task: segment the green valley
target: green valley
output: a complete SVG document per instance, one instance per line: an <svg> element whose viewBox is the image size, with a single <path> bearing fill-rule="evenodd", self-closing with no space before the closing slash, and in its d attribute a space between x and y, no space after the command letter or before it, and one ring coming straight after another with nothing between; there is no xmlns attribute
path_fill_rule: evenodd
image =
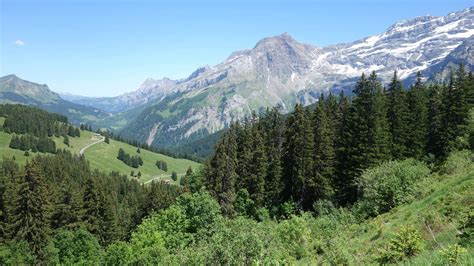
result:
<svg viewBox="0 0 474 266"><path fill-rule="evenodd" d="M138 178L137 174L140 172L141 176L138 181L144 183L150 182L152 180L169 180L166 182L173 182L171 179L172 172L176 172L179 177L184 176L189 166L196 171L200 166L200 164L190 160L173 158L168 156L153 152L144 149L140 149L140 154L137 153L137 148L126 143L111 139L109 145L103 142L90 146L84 151L84 155L89 162L92 169L98 169L104 172L109 173L115 171L130 176L132 170L135 174L134 178ZM83 147L98 141L97 133L85 130L80 130L80 137L69 137L69 147L64 142L64 138L55 136L51 137L56 144L57 149L63 149L71 151L74 155L79 153ZM25 152L18 149L13 149L9 147L12 135L4 132L0 130L0 154L10 157L14 156L17 162L23 165L29 159L40 152L36 152L29 151L29 156L25 156ZM140 155L144 161L143 165L137 168L132 168L116 158L120 148L124 149L127 153ZM157 160L165 161L169 167L166 172L159 169L156 165ZM0 117L0 127L5 122L5 117Z"/></svg>

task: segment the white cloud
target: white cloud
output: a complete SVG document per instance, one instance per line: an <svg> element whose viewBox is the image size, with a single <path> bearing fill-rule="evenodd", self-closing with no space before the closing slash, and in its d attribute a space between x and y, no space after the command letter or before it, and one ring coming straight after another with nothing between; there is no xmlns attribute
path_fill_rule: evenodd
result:
<svg viewBox="0 0 474 266"><path fill-rule="evenodd" d="M21 40L16 40L15 42L14 40L14 45L18 47L21 47L27 44L23 41Z"/></svg>

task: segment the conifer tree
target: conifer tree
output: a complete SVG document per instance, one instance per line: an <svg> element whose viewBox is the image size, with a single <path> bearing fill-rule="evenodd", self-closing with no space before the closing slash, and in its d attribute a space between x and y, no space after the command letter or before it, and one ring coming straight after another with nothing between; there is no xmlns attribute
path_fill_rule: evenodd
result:
<svg viewBox="0 0 474 266"><path fill-rule="evenodd" d="M100 198L101 196L94 179L89 177L85 182L85 188L83 196L83 207L82 205L83 213L82 220L86 227L89 232L97 236L100 236L101 228L100 214L101 214Z"/></svg>
<svg viewBox="0 0 474 266"><path fill-rule="evenodd" d="M251 163L251 168L250 179L247 185L249 191L253 200L257 206L262 207L264 202L265 190L265 178L267 174L267 158L265 150L264 134L258 125L259 124L254 124L252 129L253 147Z"/></svg>
<svg viewBox="0 0 474 266"><path fill-rule="evenodd" d="M422 81L421 73L418 71L416 81L415 83L408 92L408 107L409 111L408 120L407 149L407 154L409 157L420 158L423 156L427 144L428 132L428 97L426 88Z"/></svg>
<svg viewBox="0 0 474 266"><path fill-rule="evenodd" d="M233 207L233 203L235 199L235 187L237 176L237 138L236 134L238 125L231 125L230 129L224 134L220 141L216 146L214 155L208 163L205 174L206 178L205 185L218 200L224 214L229 215L233 215L234 212Z"/></svg>
<svg viewBox="0 0 474 266"><path fill-rule="evenodd" d="M428 124L429 128L428 135L427 152L437 157L443 154L442 129L442 105L441 100L443 87L438 85L434 85L429 88L429 99L428 120Z"/></svg>
<svg viewBox="0 0 474 266"><path fill-rule="evenodd" d="M298 207L305 209L309 209L312 204L311 190L309 181L313 176L313 169L314 136L312 129L310 116L307 110L302 105L297 104L293 113L290 114L287 120L287 129L285 139L284 173L285 179L285 187L286 200L292 199L297 203Z"/></svg>
<svg viewBox="0 0 474 266"><path fill-rule="evenodd" d="M285 126L285 122L283 116L280 111L281 107L277 106L269 110L266 116L263 120L263 127L266 133L265 144L267 151L267 175L265 179L265 201L268 206L276 206L280 204L284 186L282 178L283 165L282 164L283 149Z"/></svg>
<svg viewBox="0 0 474 266"><path fill-rule="evenodd" d="M392 79L388 86L387 94L388 102L388 110L387 114L390 132L390 149L392 158L397 159L403 159L407 154L407 141L409 132L408 123L408 108L405 89L404 91L402 82L398 79L397 72L395 71Z"/></svg>
<svg viewBox="0 0 474 266"><path fill-rule="evenodd" d="M36 159L26 164L24 172L17 179L15 186L15 194L13 199L11 212L9 213L10 223L10 230L15 240L20 241L26 241L29 245L31 250L39 261L44 261L45 257L45 248L48 242L50 229L48 221L48 208L49 204L47 198L47 191L38 162L37 163Z"/></svg>
<svg viewBox="0 0 474 266"><path fill-rule="evenodd" d="M330 108L326 108L324 98L321 96L313 114L314 142L314 156L313 160L314 164L314 175L311 181L311 186L316 200L317 199L326 199L330 197L332 193L332 179L335 171L334 166L335 153L334 148L334 134L333 129L329 120L329 117L334 117L335 113L328 115Z"/></svg>
<svg viewBox="0 0 474 266"><path fill-rule="evenodd" d="M340 204L354 203L360 195L357 183L357 179L363 170L375 165L380 162L390 158L388 125L386 117L386 110L382 87L376 76L375 71L367 78L363 73L354 90L355 98L351 106L343 118L343 123L338 144L337 157L338 164L337 171L338 196Z"/></svg>
<svg viewBox="0 0 474 266"><path fill-rule="evenodd" d="M75 191L73 191L71 186L65 182L61 182L59 186L59 190L55 198L56 202L54 204L53 211L51 217L51 225L52 229L58 229L63 228L70 229L74 229L80 226L80 212L81 206L80 202L79 197Z"/></svg>

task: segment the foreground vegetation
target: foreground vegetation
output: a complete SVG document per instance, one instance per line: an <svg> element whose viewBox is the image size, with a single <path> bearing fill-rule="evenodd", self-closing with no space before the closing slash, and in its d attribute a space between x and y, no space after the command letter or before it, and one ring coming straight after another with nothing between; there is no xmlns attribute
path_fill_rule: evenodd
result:
<svg viewBox="0 0 474 266"><path fill-rule="evenodd" d="M193 193L185 193L173 200L181 192L163 193L174 186L166 185L149 189L122 178L101 176L97 179L89 175L87 170L78 176L84 176L85 188L76 187L82 194L63 188L57 192L67 193L59 197L46 197L44 191L34 189L29 196L46 198L33 198L38 205L54 198L55 205L34 210L32 214L38 227L17 227L23 222L21 199L21 182L33 182L20 178L16 192L10 191L16 185L2 186L2 243L0 247L0 263L4 265L31 264L40 261L53 264L105 264L110 265L133 264L226 264L280 263L289 264L372 264L401 263L411 265L442 264L466 264L474 259L474 222L474 155L467 151L452 153L443 164L435 168L413 160L395 161L367 170L363 174L365 178L377 180L375 188L366 188L374 192L366 200L373 205L366 206L363 200L352 208L338 208L326 201L317 202L314 212L299 212L292 206L284 206L274 218L270 216L268 210L261 209L255 214L247 211L255 209L255 204L244 191L237 205L238 212L232 217L224 216L217 201L203 188ZM390 176L396 176L397 180L410 178L415 174L424 173L423 178L410 181L414 188L405 194L403 203L373 218L366 218L367 210L387 206L384 200L373 200L379 196L385 196L387 186L402 190ZM25 170L27 176L42 184L38 176L32 176L34 165L29 165ZM126 228L122 228L124 221L136 221L138 226L128 224ZM113 180L121 180L122 186L110 185ZM54 155L60 160L67 160L68 155ZM5 195L16 195L13 200L6 199ZM34 164L51 159L45 156ZM118 221L110 218L117 214L121 215ZM157 205L149 205L152 198ZM91 184L97 190L93 194ZM4 160L3 171L7 170ZM70 182L78 179L71 177ZM66 199L75 199L68 203Z"/></svg>

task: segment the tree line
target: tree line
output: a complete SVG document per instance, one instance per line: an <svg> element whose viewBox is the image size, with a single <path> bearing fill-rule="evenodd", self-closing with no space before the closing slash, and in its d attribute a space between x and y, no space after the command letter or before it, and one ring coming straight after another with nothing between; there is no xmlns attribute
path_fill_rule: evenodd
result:
<svg viewBox="0 0 474 266"><path fill-rule="evenodd" d="M118 159L125 163L125 164L134 168L138 168L138 167L143 165L143 161L141 157L138 155L131 155L125 152L123 148L120 148L118 152L117 159Z"/></svg>
<svg viewBox="0 0 474 266"><path fill-rule="evenodd" d="M359 177L364 170L389 160L398 160L410 157L431 162L442 160L452 150L469 146L473 147L473 130L468 128L469 109L474 105L474 79L472 73L467 73L461 65L446 84L424 84L419 73L416 82L407 91L395 72L390 83L384 88L374 72L367 77L364 73L355 85L352 98L344 94L321 96L317 104L306 108L297 103L294 111L287 116L282 115L279 107L271 108L261 115L254 114L242 123L235 123L225 132L215 148L215 153L206 164L204 174L204 184L219 202L224 212L230 215L234 214L241 190L246 190L257 207L276 210L288 202L302 210L314 210L314 205L323 199L340 206L351 205L363 196L360 187Z"/></svg>
<svg viewBox="0 0 474 266"><path fill-rule="evenodd" d="M60 151L52 156L37 156L27 163L24 167L20 167L13 158L3 158L0 164L0 244L15 243L26 243L28 248L39 262L44 261L48 255L48 246L53 235L64 230L77 230L82 229L91 233L104 246L115 241L128 240L131 233L144 217L169 206L182 191L180 187L167 185L160 183L153 183L148 186L142 186L137 181L128 179L127 175L121 175L115 172L107 174L95 170L91 170L85 158L74 155L67 151Z"/></svg>
<svg viewBox="0 0 474 266"><path fill-rule="evenodd" d="M28 134L26 135L13 135L9 144L9 147L13 149L18 149L23 151L27 151L31 150L33 152L52 153L56 153L56 145L54 141L47 137L36 137L32 135Z"/></svg>

